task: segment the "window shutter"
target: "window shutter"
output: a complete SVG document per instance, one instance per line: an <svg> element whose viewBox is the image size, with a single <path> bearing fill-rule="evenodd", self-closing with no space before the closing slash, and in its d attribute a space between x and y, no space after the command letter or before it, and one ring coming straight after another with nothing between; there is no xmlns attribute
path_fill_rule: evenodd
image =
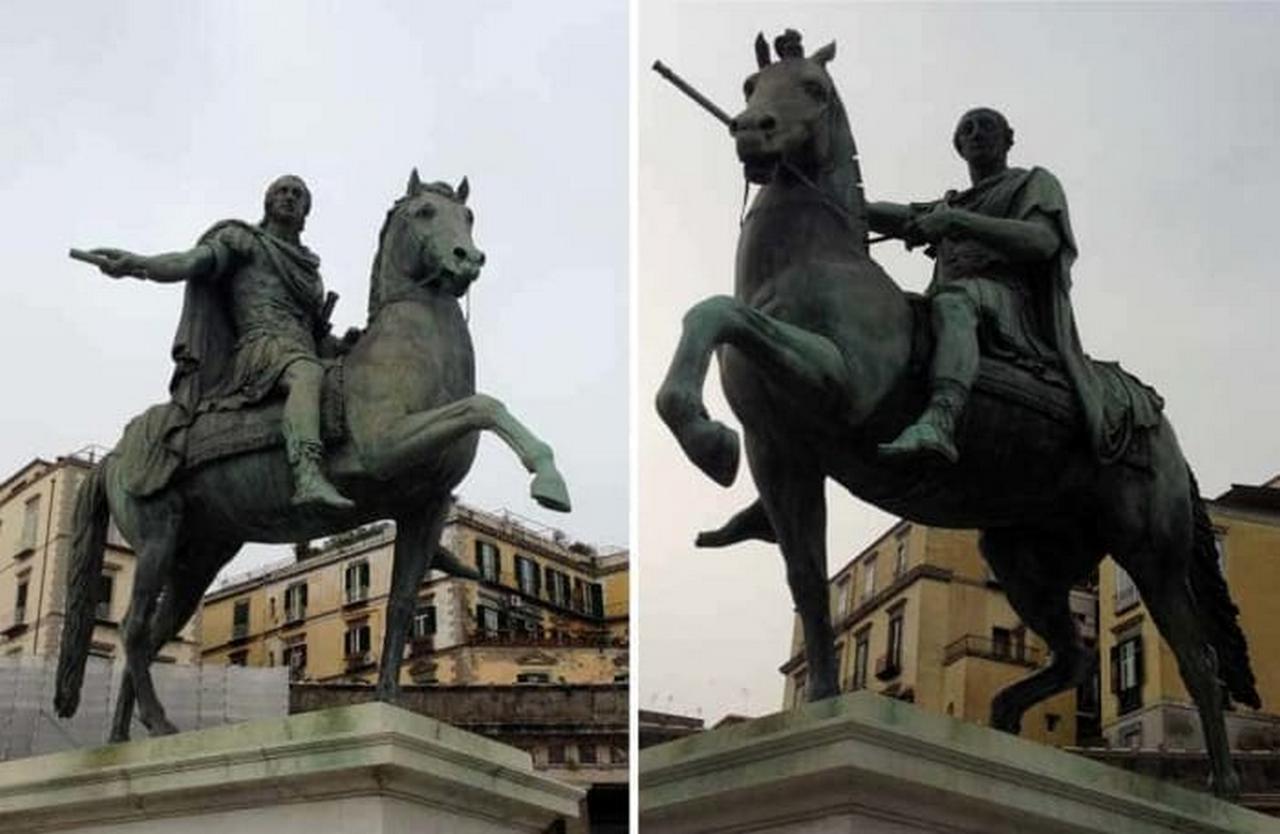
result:
<svg viewBox="0 0 1280 834"><path fill-rule="evenodd" d="M1134 660L1136 685L1140 688L1145 681L1143 645L1143 641L1140 637L1134 640L1135 659Z"/></svg>
<svg viewBox="0 0 1280 834"><path fill-rule="evenodd" d="M1110 662L1110 690L1112 694L1119 694L1120 690L1120 650L1118 645L1111 647L1109 652Z"/></svg>
<svg viewBox="0 0 1280 834"><path fill-rule="evenodd" d="M592 609L591 613L598 617L604 617L603 586L599 583L591 583L590 588L591 607Z"/></svg>

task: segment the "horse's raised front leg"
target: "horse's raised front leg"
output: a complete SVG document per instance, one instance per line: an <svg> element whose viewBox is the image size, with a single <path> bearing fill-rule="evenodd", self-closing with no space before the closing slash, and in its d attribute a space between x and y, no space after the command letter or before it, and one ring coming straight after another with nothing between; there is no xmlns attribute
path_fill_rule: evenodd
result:
<svg viewBox="0 0 1280 834"><path fill-rule="evenodd" d="M747 440L748 461L763 505L769 517L785 563L787 580L802 627L805 649L808 700L815 701L834 696L839 692L838 669L827 579L825 478L811 461L799 461L789 456L788 451L765 443L748 433Z"/></svg>
<svg viewBox="0 0 1280 834"><path fill-rule="evenodd" d="M702 393L712 354L721 345L732 345L760 366L761 372L773 382L789 390L793 396L822 407L840 403L846 395L847 369L836 346L827 338L771 317L729 296L713 296L692 307L684 317L681 339L656 399L656 408L692 462L720 485L732 484L739 465L739 445L735 432L707 415Z"/></svg>
<svg viewBox="0 0 1280 834"><path fill-rule="evenodd" d="M378 701L393 702L399 691L399 678L407 634L416 609L419 588L437 550L450 502L447 496L432 501L417 514L397 516L393 566L377 691Z"/></svg>
<svg viewBox="0 0 1280 834"><path fill-rule="evenodd" d="M468 397L427 411L410 414L393 421L361 445L365 463L378 478L390 478L401 472L409 470L438 453L441 448L477 431L488 430L499 436L515 453L527 471L532 474L531 495L541 506L568 513L571 505L566 485L556 466L552 449L515 418L500 401L488 395L475 394Z"/></svg>

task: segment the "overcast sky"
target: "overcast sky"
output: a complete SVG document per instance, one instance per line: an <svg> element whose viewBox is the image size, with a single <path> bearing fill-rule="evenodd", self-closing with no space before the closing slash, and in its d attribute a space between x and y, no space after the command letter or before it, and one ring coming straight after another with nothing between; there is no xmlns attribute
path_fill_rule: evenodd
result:
<svg viewBox="0 0 1280 834"><path fill-rule="evenodd" d="M0 392L0 478L37 456L52 457L91 443L114 445L127 418L167 396L168 355L183 288L108 278L66 256L68 247L116 246L149 253L189 248L211 223L230 216L257 222L266 184L283 172L304 176L315 198L303 241L321 256L326 287L341 293L334 330L364 324L370 266L381 221L416 165L425 180L470 178L476 240L489 263L471 293L471 325L477 356L479 389L497 397L555 448L575 505L572 516L544 512L528 498L528 479L512 454L490 438L459 492L478 507L512 509L592 542L627 544L627 11L622 0L541 3L299 2L117 3L10 4L0 31L0 213L4 275L0 282Z"/></svg>
<svg viewBox="0 0 1280 834"><path fill-rule="evenodd" d="M649 0L641 6L638 61L640 355L636 401L639 461L641 707L693 712L713 721L728 711L762 713L780 709L783 681L776 668L788 657L793 615L777 548L747 545L724 551L694 551L694 531L717 525L755 496L744 466L734 487L723 491L689 465L652 411L652 398L677 339L681 313L703 297L732 291L732 264L743 179L726 130L647 69L660 58L732 113L742 108L741 81L755 67L751 41L761 29L771 39L787 27L800 28L809 52L834 39L839 53L829 68L850 113L868 193L873 199L928 200L968 183L965 168L949 143L958 116L973 105L992 105L1005 113L1017 133L1010 164L1045 166L1063 182L1081 254L1073 272L1073 300L1085 349L1096 357L1118 360L1166 396L1166 411L1206 494L1216 495L1234 483L1258 483L1280 472L1276 355L1275 205L1280 179L1280 7L1272 5L788 4L671 3ZM832 573L884 531L892 518L830 488L829 568ZM904 288L923 290L931 263L889 242L873 253ZM713 373L707 402L714 415L735 425Z"/></svg>

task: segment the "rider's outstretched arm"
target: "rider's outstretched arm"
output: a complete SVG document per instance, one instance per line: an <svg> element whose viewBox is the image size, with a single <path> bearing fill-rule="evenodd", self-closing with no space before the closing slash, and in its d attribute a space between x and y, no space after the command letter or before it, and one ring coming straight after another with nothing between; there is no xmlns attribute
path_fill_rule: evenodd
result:
<svg viewBox="0 0 1280 834"><path fill-rule="evenodd" d="M178 282L205 277L213 272L218 262L212 247L201 243L190 250L146 256L119 249L107 248L94 249L91 253L100 257L99 267L105 274L115 277L131 276L142 279L166 283Z"/></svg>
<svg viewBox="0 0 1280 834"><path fill-rule="evenodd" d="M910 205L882 201L869 203L867 207L867 215L870 228L873 232L894 237L901 237L904 227L912 218L912 209Z"/></svg>

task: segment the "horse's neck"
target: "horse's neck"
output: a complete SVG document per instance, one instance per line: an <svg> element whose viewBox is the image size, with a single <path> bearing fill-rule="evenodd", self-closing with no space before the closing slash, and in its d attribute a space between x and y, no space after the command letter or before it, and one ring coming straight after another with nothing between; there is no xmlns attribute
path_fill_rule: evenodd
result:
<svg viewBox="0 0 1280 834"><path fill-rule="evenodd" d="M384 381L376 385L411 409L422 408L427 400L436 404L474 393L474 356L468 326L458 301L451 296L419 287L416 293L396 292L372 312L368 328L352 355L360 364L360 372L378 376Z"/></svg>
<svg viewBox="0 0 1280 834"><path fill-rule="evenodd" d="M854 172L844 165L806 183L792 176L783 175L760 190L752 204L739 238L737 265L738 298L750 299L769 281L791 266L815 259L832 260L861 260L867 258L865 205L853 183Z"/></svg>

